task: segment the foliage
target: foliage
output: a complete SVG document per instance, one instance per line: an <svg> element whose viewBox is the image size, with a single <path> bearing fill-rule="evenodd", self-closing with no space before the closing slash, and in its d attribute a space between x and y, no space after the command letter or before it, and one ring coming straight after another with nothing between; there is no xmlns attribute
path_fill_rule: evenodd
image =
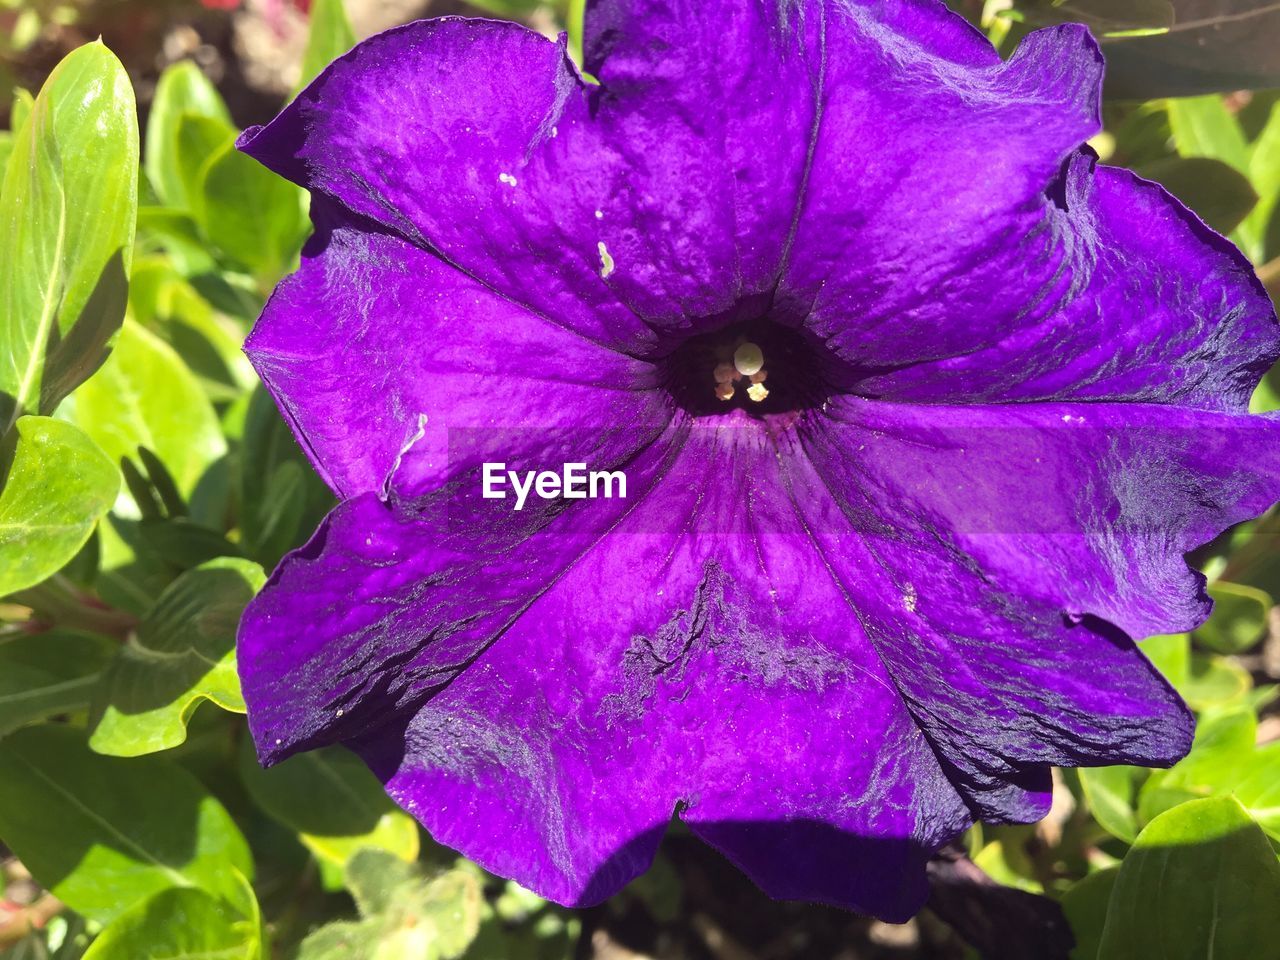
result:
<svg viewBox="0 0 1280 960"><path fill-rule="evenodd" d="M175 64L159 78L140 153L134 92L119 61L99 42L72 51L34 97L18 94L11 132L0 136L0 830L0 840L67 909L58 946L47 931L25 932L23 943L67 957L126 960L144 956L349 958L571 957L580 919L435 847L355 756L335 747L260 769L247 736L235 667L234 636L239 614L282 554L302 544L332 501L238 350L272 286L295 265L307 231L306 196L233 149L238 132L218 90L191 61ZM1121 767L1062 772L1055 814L1042 826L975 829L969 841L975 862L1001 883L1060 900L1077 938L1077 960L1207 956L1212 941L1224 957L1280 957L1275 901L1280 897L1280 744L1258 650L1277 645L1273 598L1280 585L1276 513L1242 526L1196 555L1217 607L1195 635L1147 638L1142 648L1199 715L1192 753L1167 771ZM1212 77L1252 75L1260 87L1280 80L1247 58L1232 65L1231 34L1209 43L1200 74L1188 75L1155 40L1191 33L1191 0L961 4L1007 53L1023 30L1045 21L1088 21L1124 68L1106 108L1107 132L1093 143L1106 159L1158 180L1239 245L1273 279L1280 250L1280 94L1222 98ZM309 80L354 38L340 0L316 0L303 74ZM679 909L678 879L656 870L624 895L657 918ZM1255 396L1256 410L1280 410L1280 378L1273 372ZM485 0L491 13L519 17L541 7L535 0ZM581 28L580 2L555 7ZM1249 20L1264 36L1273 19L1260 11ZM1134 61L1164 64L1135 80Z"/></svg>

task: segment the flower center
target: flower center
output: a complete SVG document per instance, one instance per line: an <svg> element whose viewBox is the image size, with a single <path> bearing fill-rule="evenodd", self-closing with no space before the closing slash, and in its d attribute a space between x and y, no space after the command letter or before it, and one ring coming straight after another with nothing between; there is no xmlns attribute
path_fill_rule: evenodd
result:
<svg viewBox="0 0 1280 960"><path fill-rule="evenodd" d="M760 418L796 413L822 403L830 393L825 384L821 354L800 332L765 320L733 325L715 332L690 338L662 361L666 386L674 401L695 416L716 416L739 410Z"/></svg>
<svg viewBox="0 0 1280 960"><path fill-rule="evenodd" d="M757 344L745 340L733 349L732 356L716 365L712 373L715 384L715 395L722 401L728 402L736 396L738 386L744 386L748 399L753 402L763 402L770 394L764 383L768 375L764 368L764 353ZM718 353L728 353L729 347L724 345Z"/></svg>

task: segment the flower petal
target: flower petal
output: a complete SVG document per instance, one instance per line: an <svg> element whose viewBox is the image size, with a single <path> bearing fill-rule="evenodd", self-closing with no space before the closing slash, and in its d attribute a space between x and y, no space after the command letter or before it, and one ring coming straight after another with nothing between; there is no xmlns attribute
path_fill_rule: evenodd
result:
<svg viewBox="0 0 1280 960"><path fill-rule="evenodd" d="M1264 510L1280 493L1280 421L1137 405L1030 405L984 408L919 407L848 399L830 404L832 422L807 430L805 444L817 477L793 480L797 503L835 575L855 597L862 625L927 733L956 772L956 782L982 817L1025 820L1027 804L1007 792L1011 775L1034 765L1170 764L1190 747L1191 719L1176 695L1136 649L1130 637L1185 630L1202 621L1209 608L1182 555L1226 527Z"/></svg>
<svg viewBox="0 0 1280 960"><path fill-rule="evenodd" d="M656 435L668 416L649 365L614 352L494 294L441 260L394 236L359 226L339 210L313 239L300 271L277 287L245 348L321 474L342 497L383 490L393 469L399 491L410 494L431 489L482 461L526 460L543 464L585 460L597 468L626 456L633 438L610 432L618 423L653 424Z"/></svg>
<svg viewBox="0 0 1280 960"><path fill-rule="evenodd" d="M600 0L591 4L585 17L584 65L602 83L595 95L595 126L601 162L612 168L616 193L603 208L602 228L620 266L614 285L641 314L671 326L732 311L752 320L765 310L776 283L805 177L818 115L825 29L823 3L722 0L675 4L661 0ZM677 305L685 317L670 312Z"/></svg>
<svg viewBox="0 0 1280 960"><path fill-rule="evenodd" d="M1271 303L1245 257L1156 184L1144 182L1129 171L1099 166L1083 152L1074 157L1062 179L1060 201L1044 205L1044 253L1022 256L1011 246L1003 260L1008 272L993 288L1001 302L1026 305L1021 314L1007 321L999 310L971 310L972 342L964 352L926 360L865 379L859 389L867 394L923 403L1061 399L1098 400L1131 399L1243 412L1259 379L1280 355L1280 329ZM896 321L903 337L917 336L931 321L923 315L905 314Z"/></svg>
<svg viewBox="0 0 1280 960"><path fill-rule="evenodd" d="M993 296L1032 263L1052 276L1052 238L1045 223L1046 191L1069 156L1098 129L1102 57L1085 27L1070 25L1033 32L1004 63L940 4L835 4L829 17L821 118L794 242L775 308L780 316L804 323L853 365L871 372L971 350L995 338L1028 308L1020 298Z"/></svg>
<svg viewBox="0 0 1280 960"><path fill-rule="evenodd" d="M580 181L559 166L565 154L579 149L557 135L589 123L586 99L563 47L515 23L443 17L409 24L372 37L332 64L269 125L245 131L238 146L271 169L430 250L497 293L599 342L634 351L653 341L652 332L609 290L603 270L595 211L608 197L593 177ZM587 169L596 159L588 153L577 164Z"/></svg>
<svg viewBox="0 0 1280 960"><path fill-rule="evenodd" d="M607 467L626 467L629 497L585 501L531 497L522 510L513 510L513 500L482 499L478 470L435 492L409 502L396 495L386 502L371 492L343 502L326 519L309 544L285 557L242 617L237 642L239 668L252 731L262 760L271 763L304 749L349 738L419 707L426 698L459 673L520 615L521 611L592 547L666 469L679 435L669 431L655 442L648 431L616 426L611 432L616 447L632 451L625 460Z"/></svg>
<svg viewBox="0 0 1280 960"><path fill-rule="evenodd" d="M361 752L391 791L442 842L552 899L580 905L604 899L645 868L674 810L775 896L823 900L902 921L919 907L927 894L922 866L931 852L969 825L968 811L800 528L781 480L776 441L745 419L689 426L677 456L625 515L610 515L608 536L570 563L564 538L553 533L473 545L477 563L455 579L421 569L415 540L404 541L394 568L334 535L369 518L337 517L322 551L294 558L248 611L241 668L260 753L278 757L277 729L320 700L324 731L304 731L305 742L341 737ZM363 652L378 644L397 647L394 632L426 639L424 649L447 669L413 691L423 705L411 716L410 697L390 688L424 668L390 657L372 671ZM382 682L395 702L359 724L332 721L333 705L352 698L336 691L358 668L371 686ZM405 611L400 625L368 624L361 612L374 595ZM453 635L497 637L459 671ZM305 604L330 595L300 632L292 618ZM291 666L305 645L310 665L302 672ZM460 631L455 621L463 608L472 614ZM449 542L434 530L423 540Z"/></svg>
<svg viewBox="0 0 1280 960"><path fill-rule="evenodd" d="M585 88L562 48L516 24L447 18L411 24L370 39L333 64L271 124L246 132L240 147L274 170L402 234L502 294L595 339L633 353L662 347L652 329L686 329L699 318L760 307L774 285L805 165L814 108L817 43L801 24L783 25L768 4L688 6L705 31L715 22L719 67L682 79L669 68L645 82L630 74L621 48L604 54L605 88ZM693 35L679 38L684 55L694 52Z"/></svg>

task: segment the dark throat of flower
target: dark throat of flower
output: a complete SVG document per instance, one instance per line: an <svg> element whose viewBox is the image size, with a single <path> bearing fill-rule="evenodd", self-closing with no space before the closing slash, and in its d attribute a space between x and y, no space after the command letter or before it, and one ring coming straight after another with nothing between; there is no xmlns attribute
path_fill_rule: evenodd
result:
<svg viewBox="0 0 1280 960"><path fill-rule="evenodd" d="M691 337L661 361L664 384L673 401L695 417L716 417L740 411L754 417L778 423L789 422L810 409L820 408L831 394L826 373L830 363L821 347L800 331L772 322L768 318L731 324L712 333Z"/></svg>

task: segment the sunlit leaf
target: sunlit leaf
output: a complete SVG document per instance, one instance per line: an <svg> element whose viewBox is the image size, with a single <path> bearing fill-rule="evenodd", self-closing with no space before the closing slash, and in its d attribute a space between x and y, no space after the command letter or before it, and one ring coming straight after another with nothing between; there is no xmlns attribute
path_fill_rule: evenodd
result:
<svg viewBox="0 0 1280 960"><path fill-rule="evenodd" d="M415 868L398 862L391 855L379 850L365 850L356 855L347 866L347 886L352 890L363 918L360 922L344 922L327 925L310 934L299 949L298 960L451 960L464 954L476 938L484 905L478 876L472 871L461 867L432 876L424 876Z"/></svg>
<svg viewBox="0 0 1280 960"><path fill-rule="evenodd" d="M261 568L248 561L223 557L184 574L168 587L107 668L96 700L90 746L97 752L119 756L136 756L170 748L186 741L188 720L198 704L205 699L226 710L244 713L245 707L236 672L234 650L236 628L243 609L266 580Z"/></svg>
<svg viewBox="0 0 1280 960"><path fill-rule="evenodd" d="M168 205L181 210L189 209L190 201L180 160L179 134L184 118L188 115L207 117L220 122L230 130L231 116L217 90L194 62L184 60L170 66L161 75L157 85L146 130L145 165L146 173L161 200Z"/></svg>
<svg viewBox="0 0 1280 960"><path fill-rule="evenodd" d="M342 0L313 0L309 14L310 27L307 47L303 58L298 89L305 87L331 62L352 48L356 38Z"/></svg>
<svg viewBox="0 0 1280 960"><path fill-rule="evenodd" d="M38 726L21 729L0 741L0 836L40 882L74 910L104 924L157 892L173 887L198 887L220 897L234 897L232 868L252 877L252 863L246 842L224 808L186 771L157 757L122 759L99 756L87 748L82 731L59 726Z"/></svg>
<svg viewBox="0 0 1280 960"><path fill-rule="evenodd" d="M237 874L245 893L240 906L196 888L182 887L165 890L130 909L103 930L84 954L84 960L228 960L257 960L261 955L261 922L252 888Z"/></svg>
<svg viewBox="0 0 1280 960"><path fill-rule="evenodd" d="M90 43L70 53L49 76L16 142L0 191L0 436L21 413L48 413L102 362L106 345L123 320L136 219L138 138L135 101L127 74L115 56L100 43Z"/></svg>
<svg viewBox="0 0 1280 960"><path fill-rule="evenodd" d="M97 523L115 499L120 477L114 465L92 441L72 425L48 417L22 417L16 424L12 457L0 493L0 597L37 584L71 560L88 539Z"/></svg>
<svg viewBox="0 0 1280 960"><path fill-rule="evenodd" d="M1234 798L1226 797L1189 801L1159 816L1142 831L1117 873L1098 956L1100 960L1203 960L1207 957L1240 958L1275 956L1275 945L1280 942L1280 911L1273 909L1280 900L1280 863L1265 836Z"/></svg>
<svg viewBox="0 0 1280 960"><path fill-rule="evenodd" d="M301 190L228 144L210 159L203 172L202 222L206 234L228 257L244 266L265 283L274 283L288 270L301 245L308 228Z"/></svg>
<svg viewBox="0 0 1280 960"><path fill-rule="evenodd" d="M1273 604L1271 597L1263 591L1253 587L1218 580L1207 588L1215 604L1211 618L1195 631L1195 638L1199 644L1213 651L1224 654L1241 653L1256 644L1265 633L1268 613Z"/></svg>
<svg viewBox="0 0 1280 960"><path fill-rule="evenodd" d="M225 452L226 447L212 406L188 367L170 346L133 322L126 323L110 359L96 375L77 392L74 415L77 423L115 460L125 457L136 458L139 447L145 446L161 459L185 496L189 494L206 467Z"/></svg>
<svg viewBox="0 0 1280 960"><path fill-rule="evenodd" d="M1137 817L1135 809L1136 789L1142 773L1133 767L1121 766L1094 768L1083 768L1079 770L1080 779L1090 811L1099 825L1118 838L1131 844L1136 838L1138 831Z"/></svg>

